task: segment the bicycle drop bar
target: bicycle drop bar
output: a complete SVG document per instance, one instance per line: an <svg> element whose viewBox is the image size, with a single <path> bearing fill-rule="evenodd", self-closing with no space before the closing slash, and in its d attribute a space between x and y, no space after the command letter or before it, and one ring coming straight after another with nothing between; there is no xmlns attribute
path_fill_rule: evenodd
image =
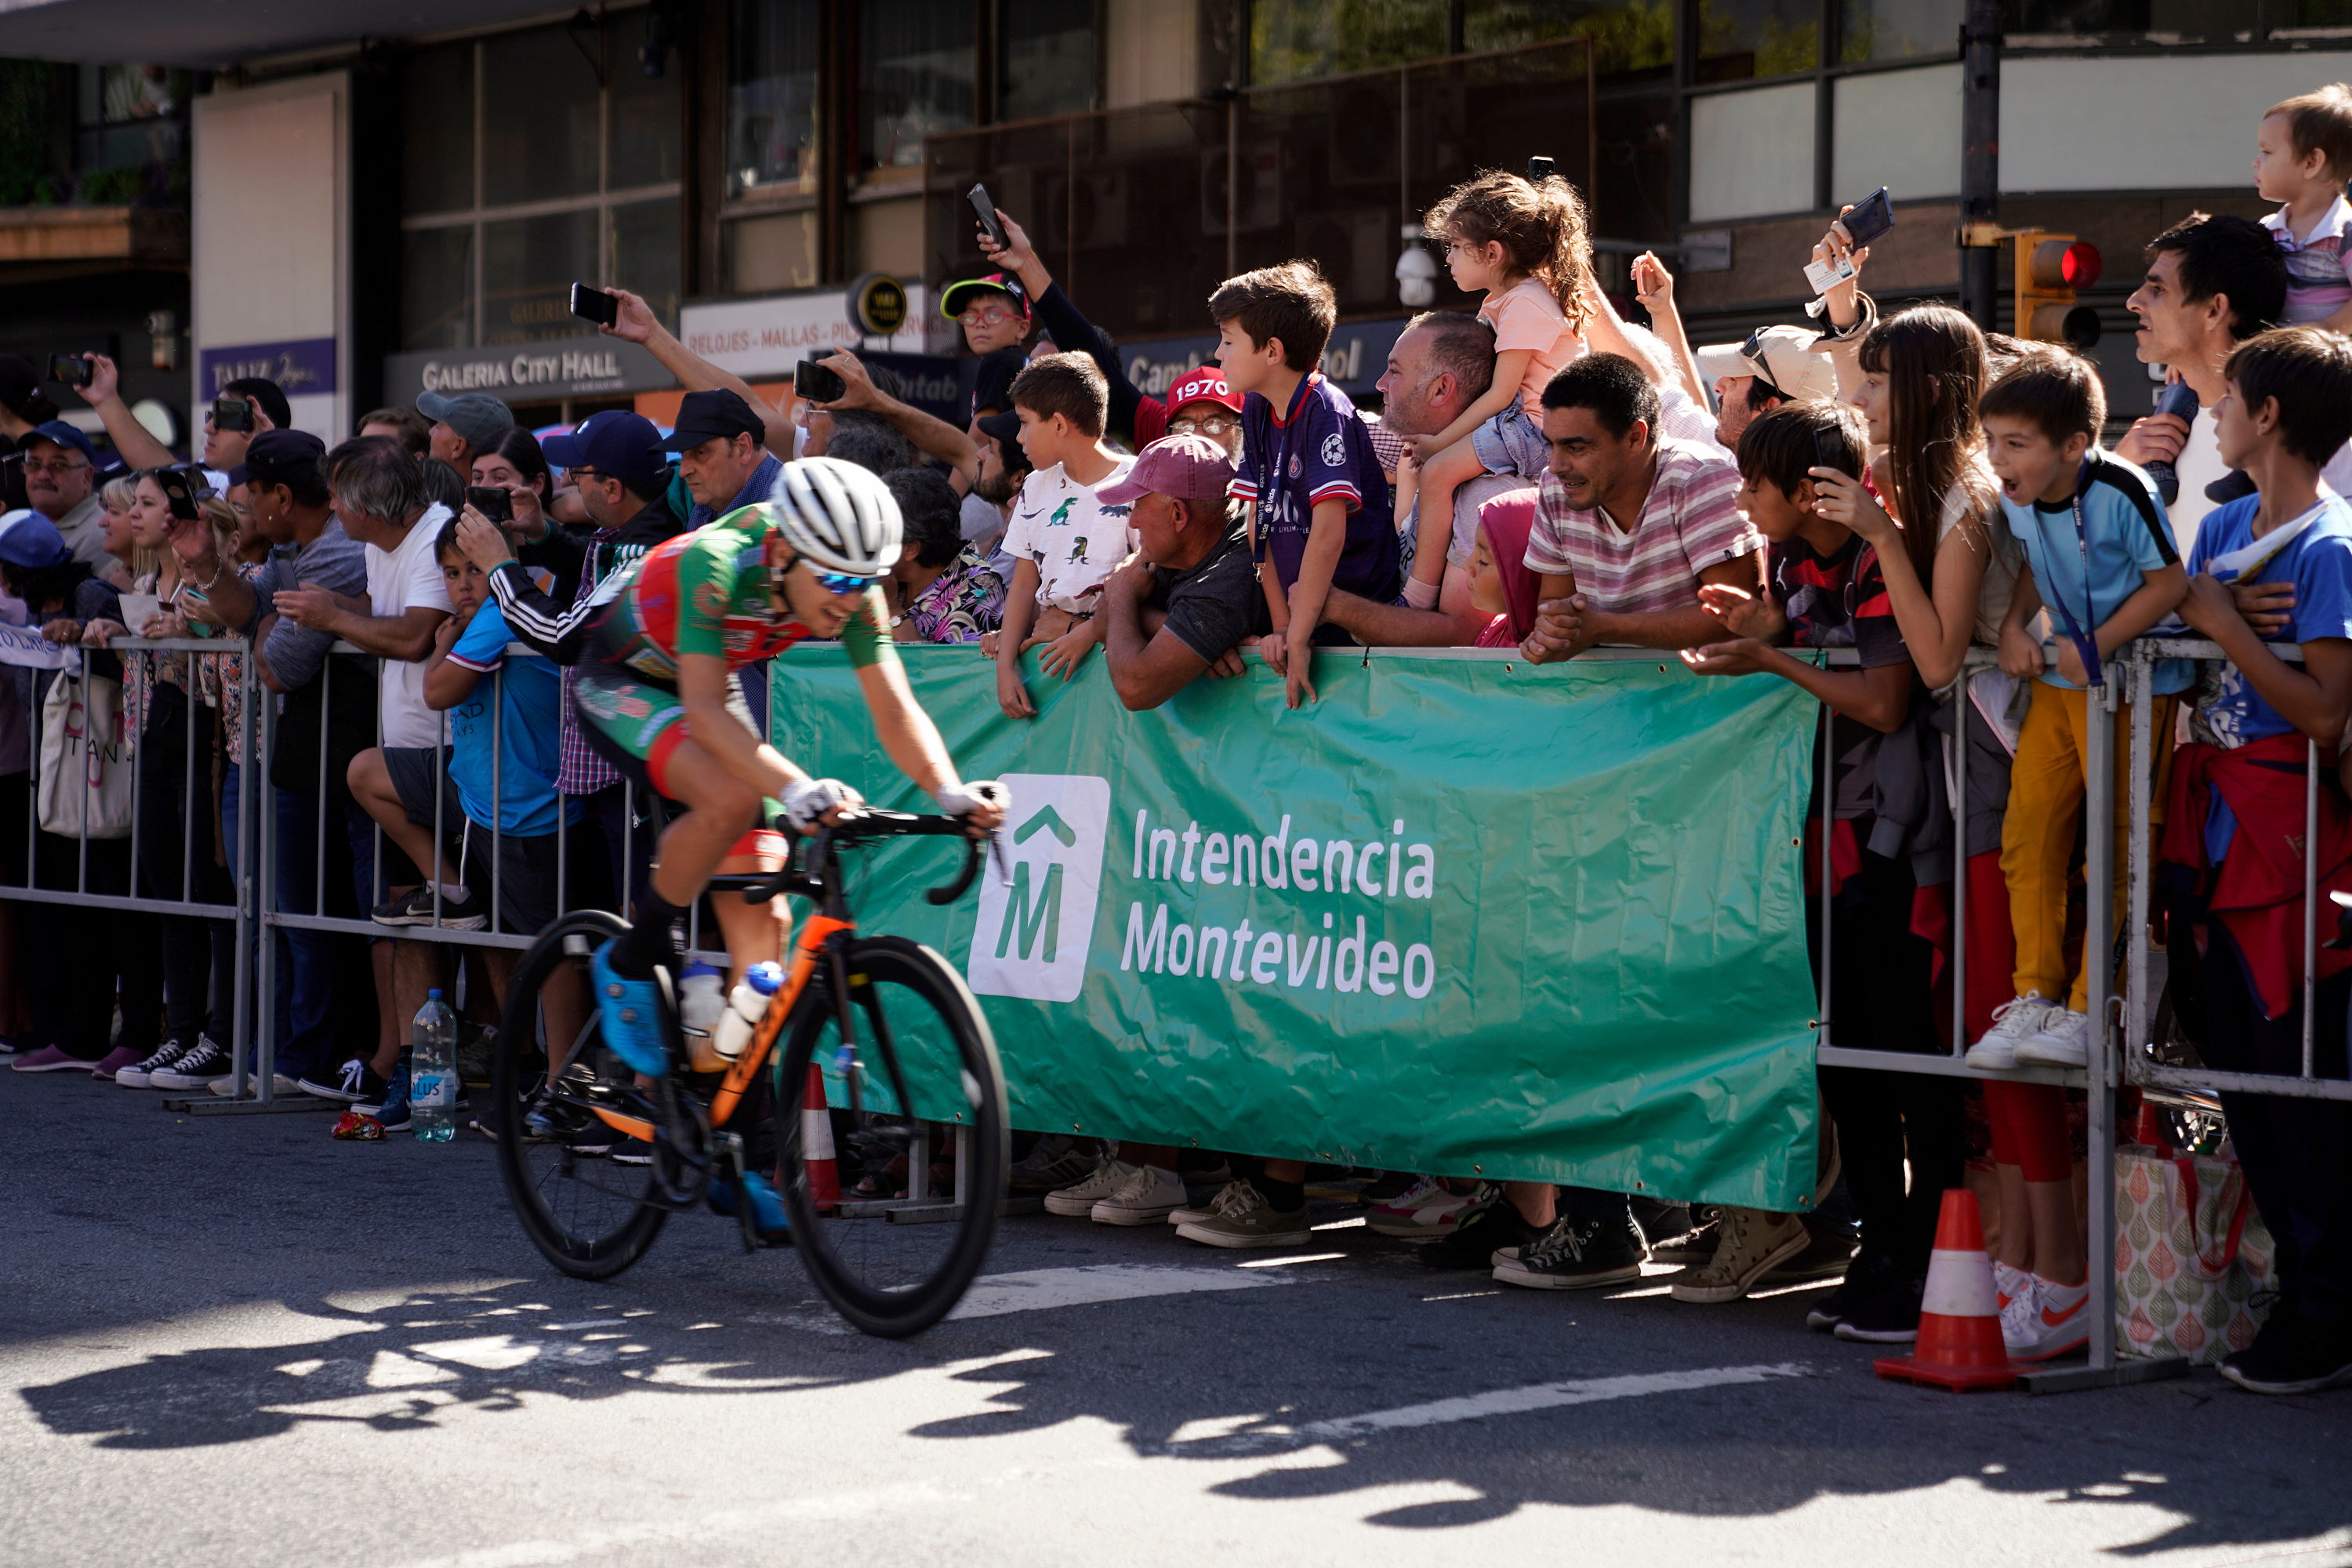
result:
<svg viewBox="0 0 2352 1568"><path fill-rule="evenodd" d="M848 813L837 823L818 828L778 872L742 891L746 903L761 904L786 893L810 893L823 889L822 875L830 868L835 847L901 836L964 837L967 853L959 873L950 883L926 890L929 902L941 906L960 900L975 879L987 840L966 837L966 823L960 817L866 809ZM780 816L773 826L789 837L794 830Z"/></svg>

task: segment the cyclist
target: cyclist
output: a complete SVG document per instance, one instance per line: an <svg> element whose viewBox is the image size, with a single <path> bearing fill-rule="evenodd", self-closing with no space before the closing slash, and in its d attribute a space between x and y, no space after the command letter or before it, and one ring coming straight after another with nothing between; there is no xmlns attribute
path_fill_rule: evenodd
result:
<svg viewBox="0 0 2352 1568"><path fill-rule="evenodd" d="M761 741L735 672L808 637L839 637L858 678L881 741L896 765L976 836L995 831L1003 819L1001 790L992 783L961 783L932 721L914 700L894 651L879 583L901 554L901 514L878 476L835 458L814 458L785 464L770 500L740 508L696 531L664 542L601 586L572 698L587 742L629 777L684 808L662 832L649 884L628 932L600 948L590 962L605 1042L634 1070L657 1078L671 1068L654 974L680 965L671 929L715 876L771 872L782 865L785 840L770 825L779 814L803 835L863 803L859 793L838 780L813 778ZM782 952L782 910L715 900L734 975Z"/></svg>

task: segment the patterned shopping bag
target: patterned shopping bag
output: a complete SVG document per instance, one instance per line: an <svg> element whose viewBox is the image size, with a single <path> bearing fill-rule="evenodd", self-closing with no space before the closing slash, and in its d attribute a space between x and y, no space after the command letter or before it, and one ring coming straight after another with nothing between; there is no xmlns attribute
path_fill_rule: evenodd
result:
<svg viewBox="0 0 2352 1568"><path fill-rule="evenodd" d="M2241 1167L2232 1160L2200 1155L2165 1157L2142 1150L2121 1150L2117 1155L2116 1220L2118 1349L2147 1357L2181 1356L2197 1364L2211 1364L2251 1342L2269 1308L2267 1294L2258 1306L2254 1298L2273 1289L2274 1243L2252 1205Z"/></svg>

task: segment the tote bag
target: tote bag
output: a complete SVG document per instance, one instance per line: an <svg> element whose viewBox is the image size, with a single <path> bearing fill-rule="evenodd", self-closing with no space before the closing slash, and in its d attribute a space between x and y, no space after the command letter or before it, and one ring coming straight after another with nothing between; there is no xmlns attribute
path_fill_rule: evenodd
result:
<svg viewBox="0 0 2352 1568"><path fill-rule="evenodd" d="M2209 1155L2166 1156L2144 1150L2121 1150L2116 1156L2117 1343L2121 1350L2143 1356L2183 1356L2195 1364L2211 1364L2251 1343L2268 1308L2255 1299L2274 1288L2274 1243L2252 1205L2242 1170L2234 1161Z"/></svg>
<svg viewBox="0 0 2352 1568"><path fill-rule="evenodd" d="M40 829L67 837L101 839L127 838L131 832L133 747L128 735L120 679L60 673L51 683L43 704L37 812Z"/></svg>

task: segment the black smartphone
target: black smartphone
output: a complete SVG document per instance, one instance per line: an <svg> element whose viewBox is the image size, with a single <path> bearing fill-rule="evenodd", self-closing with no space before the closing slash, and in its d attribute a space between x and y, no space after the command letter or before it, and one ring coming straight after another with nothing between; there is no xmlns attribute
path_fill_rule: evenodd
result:
<svg viewBox="0 0 2352 1568"><path fill-rule="evenodd" d="M200 521L203 515L198 503L199 494L209 493L209 486L202 478L199 471L186 466L173 466L152 470L152 476L166 497L171 515L176 520L187 521Z"/></svg>
<svg viewBox="0 0 2352 1568"><path fill-rule="evenodd" d="M1883 186L1855 205L1839 220L1846 229L1852 246L1856 249L1867 246L1892 228L1895 223L1888 189Z"/></svg>
<svg viewBox="0 0 2352 1568"><path fill-rule="evenodd" d="M79 355L65 355L51 353L47 362L47 380L75 387L88 386L91 381L92 368L88 359Z"/></svg>
<svg viewBox="0 0 2352 1568"><path fill-rule="evenodd" d="M793 384L795 395L802 399L820 403L836 401L846 395L845 384L840 374L814 359L801 361L794 368Z"/></svg>
<svg viewBox="0 0 2352 1568"><path fill-rule="evenodd" d="M1831 468L1849 477L1858 477L1853 468L1852 456L1838 430L1828 426L1816 426L1813 433L1815 447L1815 467Z"/></svg>
<svg viewBox="0 0 2352 1568"><path fill-rule="evenodd" d="M512 497L509 490L500 487L473 487L466 489L467 502L492 523L505 523L512 521Z"/></svg>
<svg viewBox="0 0 2352 1568"><path fill-rule="evenodd" d="M575 316L607 327L616 325L620 301L614 294L576 282L571 288L570 310Z"/></svg>
<svg viewBox="0 0 2352 1568"><path fill-rule="evenodd" d="M993 245L1003 249L1008 243L1001 218L984 185L977 183L967 194L967 199L981 226L986 233Z"/></svg>
<svg viewBox="0 0 2352 1568"><path fill-rule="evenodd" d="M250 405L242 396L227 395L216 398L212 414L212 425L215 431L247 432L254 428L253 414Z"/></svg>
<svg viewBox="0 0 2352 1568"><path fill-rule="evenodd" d="M1555 173L1555 160L1548 156L1532 156L1528 160L1526 176L1530 184L1539 184Z"/></svg>

